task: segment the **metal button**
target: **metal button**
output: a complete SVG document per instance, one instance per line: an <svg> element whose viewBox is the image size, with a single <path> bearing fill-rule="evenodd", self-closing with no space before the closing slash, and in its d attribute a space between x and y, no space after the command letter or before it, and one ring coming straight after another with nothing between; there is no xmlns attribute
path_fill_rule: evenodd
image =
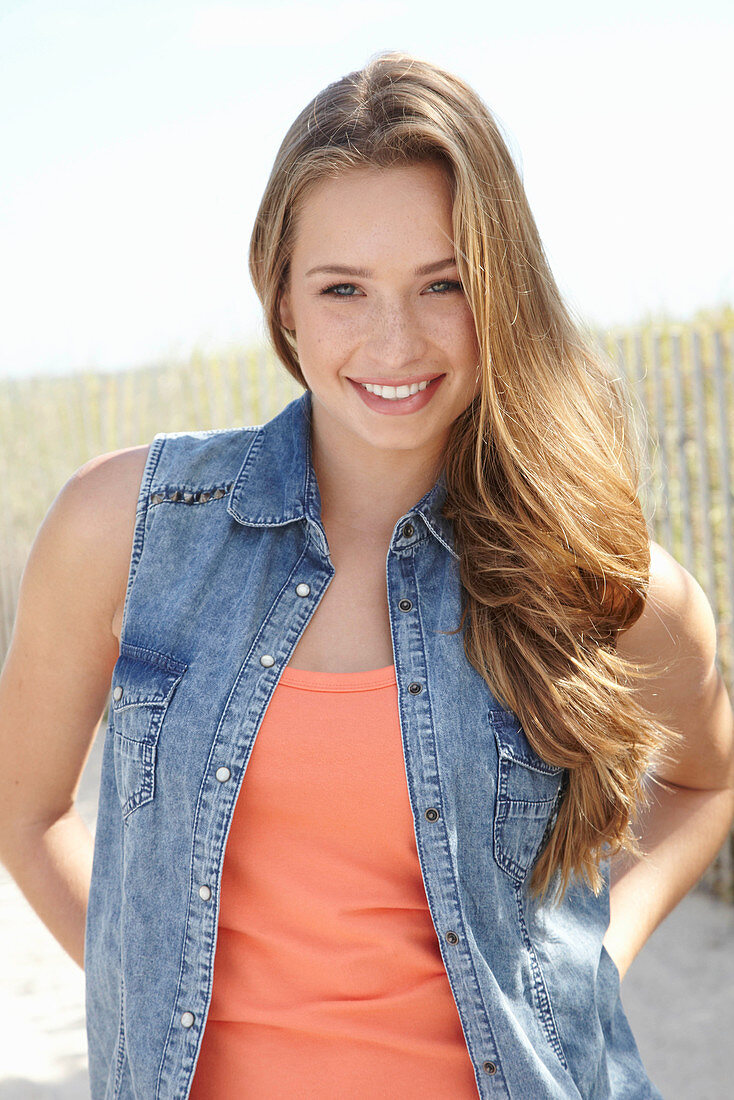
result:
<svg viewBox="0 0 734 1100"><path fill-rule="evenodd" d="M119 685L114 688L113 695L113 700L118 701L122 698L123 692L123 687Z"/></svg>
<svg viewBox="0 0 734 1100"><path fill-rule="evenodd" d="M487 1074L492 1075L496 1074L497 1070L497 1066L494 1062L490 1061L485 1061L483 1064L483 1069Z"/></svg>
<svg viewBox="0 0 734 1100"><path fill-rule="evenodd" d="M274 659L271 655L267 654L263 654L260 658L260 662L263 667L272 667L275 663Z"/></svg>
<svg viewBox="0 0 734 1100"><path fill-rule="evenodd" d="M306 583L300 583L295 587L296 594L300 597L305 597L309 595L311 590L309 585Z"/></svg>
<svg viewBox="0 0 734 1100"><path fill-rule="evenodd" d="M199 895L202 900L207 901L211 899L212 893L211 889L206 885L202 885L199 889Z"/></svg>
<svg viewBox="0 0 734 1100"><path fill-rule="evenodd" d="M182 1026L186 1028L190 1028L194 1024L195 1020L194 1014L188 1011L182 1014L181 1018L181 1022Z"/></svg>
<svg viewBox="0 0 734 1100"><path fill-rule="evenodd" d="M411 694L418 695L422 690L422 685L417 682L413 682L408 685L408 690Z"/></svg>
<svg viewBox="0 0 734 1100"><path fill-rule="evenodd" d="M410 523L406 523L402 530L402 535L406 538L410 538L414 533L414 526Z"/></svg>
<svg viewBox="0 0 734 1100"><path fill-rule="evenodd" d="M406 612L410 611L413 606L411 599L404 598L399 601L398 605L401 611Z"/></svg>
<svg viewBox="0 0 734 1100"><path fill-rule="evenodd" d="M440 815L438 809L431 807L425 810L425 818L430 822L434 822L438 820Z"/></svg>
<svg viewBox="0 0 734 1100"><path fill-rule="evenodd" d="M231 770L225 766L219 767L216 772L216 776L217 780L221 782L225 782L229 780L231 776Z"/></svg>
<svg viewBox="0 0 734 1100"><path fill-rule="evenodd" d="M459 942L459 938L458 934L454 931L448 931L445 938L448 943L454 945Z"/></svg>

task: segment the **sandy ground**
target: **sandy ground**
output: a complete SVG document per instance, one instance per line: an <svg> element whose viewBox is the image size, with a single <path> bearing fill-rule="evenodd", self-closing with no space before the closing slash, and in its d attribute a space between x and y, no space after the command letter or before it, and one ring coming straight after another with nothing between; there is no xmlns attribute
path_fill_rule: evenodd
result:
<svg viewBox="0 0 734 1100"><path fill-rule="evenodd" d="M699 892L694 892L675 910L652 937L623 982L623 1001L646 1066L666 1100L731 1100L734 1096L734 1073L730 1059L734 1042L734 909ZM61 949L25 901L15 883L0 868L0 1100L89 1100L86 1066L83 973ZM78 808L93 831L103 729L92 751L81 785Z"/></svg>

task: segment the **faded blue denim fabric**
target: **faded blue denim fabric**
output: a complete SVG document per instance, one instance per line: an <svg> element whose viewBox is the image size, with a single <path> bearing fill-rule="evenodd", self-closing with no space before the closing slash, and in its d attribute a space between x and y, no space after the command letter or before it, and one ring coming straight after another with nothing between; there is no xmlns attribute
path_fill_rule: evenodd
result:
<svg viewBox="0 0 734 1100"><path fill-rule="evenodd" d="M333 576L310 451L310 395L308 391L263 427L157 435L152 443L140 491L118 662L113 672L85 941L89 1064L93 1100L169 1100L188 1097L210 1003L221 875L228 831L254 739L280 674ZM481 1097L541 1100L565 1098L644 1100L661 1096L647 1078L620 1002L618 972L601 944L609 919L608 898L574 884L559 908L530 899L527 880L559 798L563 772L537 758L514 715L501 707L464 655L460 624L460 585L451 525L440 512L446 489L442 479L395 524L385 565L407 784L426 896Z"/></svg>

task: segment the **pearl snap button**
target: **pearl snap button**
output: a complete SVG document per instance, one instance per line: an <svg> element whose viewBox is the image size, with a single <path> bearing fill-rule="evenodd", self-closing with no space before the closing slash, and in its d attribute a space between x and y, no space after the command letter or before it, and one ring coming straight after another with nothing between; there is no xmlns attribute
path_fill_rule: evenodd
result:
<svg viewBox="0 0 734 1100"><path fill-rule="evenodd" d="M230 769L224 766L217 769L216 776L217 780L221 782L225 782L230 779L231 775Z"/></svg>
<svg viewBox="0 0 734 1100"><path fill-rule="evenodd" d="M309 595L311 590L309 585L306 583L300 583L295 587L296 594L300 597L305 597Z"/></svg>
<svg viewBox="0 0 734 1100"><path fill-rule="evenodd" d="M267 667L273 666L275 662L273 657L268 654L263 654L260 658L260 662L262 666Z"/></svg>
<svg viewBox="0 0 734 1100"><path fill-rule="evenodd" d="M199 894L202 900L208 901L211 897L211 890L207 885L202 885L199 889Z"/></svg>
<svg viewBox="0 0 734 1100"><path fill-rule="evenodd" d="M181 1018L181 1022L182 1026L186 1028L190 1028L194 1024L195 1020L194 1014L187 1011L182 1014Z"/></svg>
<svg viewBox="0 0 734 1100"><path fill-rule="evenodd" d="M113 700L118 701L122 698L123 692L123 687L118 685L114 688L113 695Z"/></svg>

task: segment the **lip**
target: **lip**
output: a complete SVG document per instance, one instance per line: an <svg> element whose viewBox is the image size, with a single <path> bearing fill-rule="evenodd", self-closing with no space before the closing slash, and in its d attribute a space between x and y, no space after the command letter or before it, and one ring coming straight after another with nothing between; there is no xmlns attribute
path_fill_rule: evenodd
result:
<svg viewBox="0 0 734 1100"><path fill-rule="evenodd" d="M371 393L355 380L350 378L349 380L363 401L369 408L386 415L397 416L409 414L418 411L429 403L445 377L444 373L433 377L425 389L409 397L396 400L383 398ZM424 377L414 379L420 381L429 380ZM403 380L399 384L410 384ZM373 383L387 385L392 383Z"/></svg>
<svg viewBox="0 0 734 1100"><path fill-rule="evenodd" d="M358 378L351 378L348 380L363 384L369 384L383 386L392 386L397 387L401 385L410 385L426 381L430 382L439 377L443 376L441 372L438 372L434 375L418 375L393 379L368 377Z"/></svg>

